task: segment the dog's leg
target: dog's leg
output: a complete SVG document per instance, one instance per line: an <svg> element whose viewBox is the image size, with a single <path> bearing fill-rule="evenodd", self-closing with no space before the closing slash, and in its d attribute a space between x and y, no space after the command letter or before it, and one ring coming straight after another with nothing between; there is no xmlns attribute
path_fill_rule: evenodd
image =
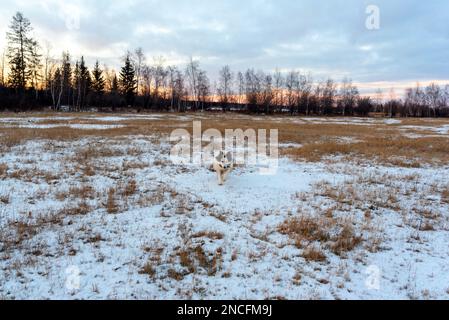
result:
<svg viewBox="0 0 449 320"><path fill-rule="evenodd" d="M228 170L224 172L223 177L223 181L226 182L229 174L230 172L230 170Z"/></svg>
<svg viewBox="0 0 449 320"><path fill-rule="evenodd" d="M218 182L220 186L223 185L224 181L223 183L223 176L221 172L219 171L217 171Z"/></svg>

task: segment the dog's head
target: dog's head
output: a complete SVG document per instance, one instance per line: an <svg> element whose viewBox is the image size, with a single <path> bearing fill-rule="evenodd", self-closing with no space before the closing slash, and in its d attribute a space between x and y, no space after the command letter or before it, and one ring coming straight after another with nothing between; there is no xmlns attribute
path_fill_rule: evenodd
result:
<svg viewBox="0 0 449 320"><path fill-rule="evenodd" d="M224 153L226 152L220 151L215 158L216 161L220 167L224 169L228 169L232 167L233 163L232 154L231 152Z"/></svg>

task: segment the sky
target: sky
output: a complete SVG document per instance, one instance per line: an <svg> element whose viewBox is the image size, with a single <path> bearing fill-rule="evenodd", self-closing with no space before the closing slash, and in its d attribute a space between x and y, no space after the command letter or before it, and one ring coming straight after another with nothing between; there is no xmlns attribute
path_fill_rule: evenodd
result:
<svg viewBox="0 0 449 320"><path fill-rule="evenodd" d="M0 51L6 44L6 31L15 12L20 11L30 20L34 28L34 34L44 48L50 42L52 55L58 58L63 50L69 50L74 58L84 55L88 63L92 65L97 58L112 67L118 68L125 51L142 47L150 63L154 57L163 56L166 64L184 65L191 57L200 60L202 68L206 69L212 79L216 79L219 69L224 65L230 65L233 71L244 70L249 67L269 72L277 68L282 71L296 70L312 74L316 81L331 77L338 80L348 77L361 87L361 91L370 92L378 88L401 90L418 82L425 84L431 81L449 84L449 0L420 1L416 0L297 0L100 0L96 1L82 0L0 0Z"/></svg>

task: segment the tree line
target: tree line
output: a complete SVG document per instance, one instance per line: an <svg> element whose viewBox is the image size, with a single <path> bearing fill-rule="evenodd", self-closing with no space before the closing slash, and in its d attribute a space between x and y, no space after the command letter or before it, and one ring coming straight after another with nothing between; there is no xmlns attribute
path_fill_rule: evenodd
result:
<svg viewBox="0 0 449 320"><path fill-rule="evenodd" d="M56 111L111 111L131 109L135 110L172 111L237 111L268 114L279 113L314 115L366 116L372 113L386 116L433 117L449 116L449 85L441 86L434 83L422 88L418 85L414 88L407 89L404 98L398 100L392 92L386 96L379 90L373 98L361 95L351 79L345 78L339 84L331 79L315 82L311 75L293 71L285 73L278 70L269 73L252 69L234 72L227 65L220 69L217 80L212 82L198 61L191 59L184 68L177 66L166 66L162 57L154 58L149 62L141 48L126 52L122 58L122 67L118 72L97 61L91 69L87 65L83 56L75 60L68 52L63 52L60 58L54 59L50 53L51 46L47 43L46 50L31 35L32 29L31 22L19 11L13 18L7 34L8 47L1 57L0 110L24 111L49 107Z"/></svg>

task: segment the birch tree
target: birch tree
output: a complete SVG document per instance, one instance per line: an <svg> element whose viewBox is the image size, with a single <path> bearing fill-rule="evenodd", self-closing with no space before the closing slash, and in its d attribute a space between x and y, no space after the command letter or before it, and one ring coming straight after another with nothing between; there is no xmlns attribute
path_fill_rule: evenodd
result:
<svg viewBox="0 0 449 320"><path fill-rule="evenodd" d="M142 48L140 47L135 50L134 55L133 62L134 60L134 66L136 78L136 92L138 96L140 93L140 89L142 72L142 68L145 62L146 58Z"/></svg>
<svg viewBox="0 0 449 320"><path fill-rule="evenodd" d="M197 110L198 108L198 75L200 70L199 63L199 62L192 59L191 57L190 61L187 66L186 71L186 75L188 80L190 92L190 99L194 101L194 109Z"/></svg>
<svg viewBox="0 0 449 320"><path fill-rule="evenodd" d="M359 93L357 87L352 84L352 80L347 78L344 78L341 85L339 93L339 104L342 110L342 115L344 116L346 115L346 111L352 112L355 106L359 96Z"/></svg>
<svg viewBox="0 0 449 320"><path fill-rule="evenodd" d="M227 110L228 108L229 101L232 94L232 89L231 91L233 75L229 66L225 65L219 72L219 78L218 93L220 101L222 105L223 111Z"/></svg>
<svg viewBox="0 0 449 320"><path fill-rule="evenodd" d="M277 67L274 73L273 78L274 84L273 82L274 90L274 105L279 106L277 107L282 107L284 103L284 89L283 91L284 85L284 78L281 72Z"/></svg>

